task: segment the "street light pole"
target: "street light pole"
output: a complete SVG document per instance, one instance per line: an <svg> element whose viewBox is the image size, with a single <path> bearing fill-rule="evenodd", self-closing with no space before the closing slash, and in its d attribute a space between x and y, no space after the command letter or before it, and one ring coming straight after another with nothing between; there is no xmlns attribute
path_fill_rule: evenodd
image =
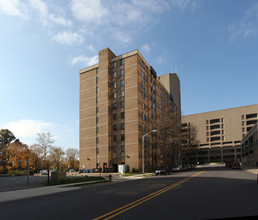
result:
<svg viewBox="0 0 258 220"><path fill-rule="evenodd" d="M156 133L157 131L158 130L153 130L151 131L146 134L142 136L142 173L144 176L144 142L145 136L146 136L152 133Z"/></svg>

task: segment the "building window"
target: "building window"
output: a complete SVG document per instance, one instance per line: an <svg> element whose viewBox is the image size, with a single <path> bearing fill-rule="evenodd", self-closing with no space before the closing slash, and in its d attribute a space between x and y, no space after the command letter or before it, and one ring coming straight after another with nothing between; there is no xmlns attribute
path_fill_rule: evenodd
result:
<svg viewBox="0 0 258 220"><path fill-rule="evenodd" d="M99 123L99 119L100 118L96 117L96 123Z"/></svg>
<svg viewBox="0 0 258 220"><path fill-rule="evenodd" d="M124 76L124 69L121 69L121 76Z"/></svg>
<svg viewBox="0 0 258 220"><path fill-rule="evenodd" d="M126 107L124 105L124 101L121 101L120 105L121 103L121 108L122 108Z"/></svg>
<svg viewBox="0 0 258 220"><path fill-rule="evenodd" d="M144 90L144 82L142 80L142 87Z"/></svg>
<svg viewBox="0 0 258 220"><path fill-rule="evenodd" d="M122 145L121 148L121 152L124 153L125 151L125 145Z"/></svg>
<svg viewBox="0 0 258 220"><path fill-rule="evenodd" d="M113 153L116 153L117 151L117 147L115 146L113 146Z"/></svg>
<svg viewBox="0 0 258 220"><path fill-rule="evenodd" d="M144 122L145 120L145 116L144 112L142 116L143 120Z"/></svg>
<svg viewBox="0 0 258 220"><path fill-rule="evenodd" d="M96 98L96 103L99 103L99 97Z"/></svg>
<svg viewBox="0 0 258 220"><path fill-rule="evenodd" d="M96 77L96 83L98 83L98 77Z"/></svg>
<svg viewBox="0 0 258 220"><path fill-rule="evenodd" d="M142 92L142 98L145 99L145 94L146 93Z"/></svg>
<svg viewBox="0 0 258 220"><path fill-rule="evenodd" d="M121 123L121 130L125 130L125 124L123 123Z"/></svg>
<svg viewBox="0 0 258 220"><path fill-rule="evenodd" d="M241 115L241 119L244 120L244 115Z"/></svg>
<svg viewBox="0 0 258 220"><path fill-rule="evenodd" d="M97 106L96 108L96 113L100 112L99 111L99 108Z"/></svg>
<svg viewBox="0 0 258 220"><path fill-rule="evenodd" d="M209 142L209 138L207 138L207 142Z"/></svg>
<svg viewBox="0 0 258 220"><path fill-rule="evenodd" d="M142 73L142 77L144 80L145 75L143 71Z"/></svg>
<svg viewBox="0 0 258 220"><path fill-rule="evenodd" d="M117 103L113 103L113 109L115 110L117 107Z"/></svg>
<svg viewBox="0 0 258 220"><path fill-rule="evenodd" d="M116 92L113 93L113 98L116 99Z"/></svg>
<svg viewBox="0 0 258 220"><path fill-rule="evenodd" d="M125 141L125 135L123 134L121 134L121 140L122 142Z"/></svg>
<svg viewBox="0 0 258 220"><path fill-rule="evenodd" d="M117 61L113 62L113 67L116 68L117 66L117 62L115 62Z"/></svg>
<svg viewBox="0 0 258 220"><path fill-rule="evenodd" d="M121 112L121 119L124 119L124 112Z"/></svg>
<svg viewBox="0 0 258 220"><path fill-rule="evenodd" d="M114 124L113 127L113 131L116 131L117 129L116 124Z"/></svg>
<svg viewBox="0 0 258 220"><path fill-rule="evenodd" d="M97 136L96 140L96 144L100 143L99 142L99 138Z"/></svg>
<svg viewBox="0 0 258 220"><path fill-rule="evenodd" d="M145 125L143 123L142 130L143 131L145 131Z"/></svg>
<svg viewBox="0 0 258 220"><path fill-rule="evenodd" d="M113 114L113 120L116 120L116 114Z"/></svg>
<svg viewBox="0 0 258 220"><path fill-rule="evenodd" d="M97 126L96 128L96 132L98 135L99 131L99 128Z"/></svg>
<svg viewBox="0 0 258 220"><path fill-rule="evenodd" d="M120 66L124 65L124 59L121 59L120 62Z"/></svg>
<svg viewBox="0 0 258 220"><path fill-rule="evenodd" d="M242 126L244 126L244 121L242 121Z"/></svg>
<svg viewBox="0 0 258 220"><path fill-rule="evenodd" d="M146 104L142 103L143 110L145 110L145 105Z"/></svg>
<svg viewBox="0 0 258 220"><path fill-rule="evenodd" d="M113 88L116 88L116 82L113 83Z"/></svg>
<svg viewBox="0 0 258 220"><path fill-rule="evenodd" d="M116 142L117 140L117 136L115 135L113 135L113 142Z"/></svg>
<svg viewBox="0 0 258 220"><path fill-rule="evenodd" d="M121 93L121 97L124 97L124 90L122 90Z"/></svg>
<svg viewBox="0 0 258 220"><path fill-rule="evenodd" d="M245 132L245 128L242 128L242 132Z"/></svg>
<svg viewBox="0 0 258 220"><path fill-rule="evenodd" d="M121 80L121 87L124 86L124 80Z"/></svg>
<svg viewBox="0 0 258 220"><path fill-rule="evenodd" d="M147 112L149 112L149 107L147 105L146 110L147 108Z"/></svg>
<svg viewBox="0 0 258 220"><path fill-rule="evenodd" d="M96 93L100 92L99 91L99 87L96 87Z"/></svg>
<svg viewBox="0 0 258 220"><path fill-rule="evenodd" d="M116 74L117 76L116 72L113 72L113 78L116 78Z"/></svg>
<svg viewBox="0 0 258 220"><path fill-rule="evenodd" d="M142 68L144 68L144 62L142 62Z"/></svg>
<svg viewBox="0 0 258 220"><path fill-rule="evenodd" d="M100 73L99 72L99 68L96 69L96 74Z"/></svg>

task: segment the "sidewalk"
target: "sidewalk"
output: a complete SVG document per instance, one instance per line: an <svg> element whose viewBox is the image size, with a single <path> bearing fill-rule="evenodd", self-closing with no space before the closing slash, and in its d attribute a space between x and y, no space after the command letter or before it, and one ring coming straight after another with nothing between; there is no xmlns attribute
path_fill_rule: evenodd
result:
<svg viewBox="0 0 258 220"><path fill-rule="evenodd" d="M100 182L102 181L90 181L88 182L83 182L66 184L51 186L40 187L25 189L14 190L10 191L0 192L0 202L6 202L20 199L29 198L33 197L46 195L51 194L64 192L68 191L77 190L81 188L80 186L76 186L76 185L88 183L89 184ZM113 183L116 182L130 181L130 180L143 178L145 177L136 177L132 176L128 177L124 177L119 175L113 175L112 180ZM101 175L108 179L108 175Z"/></svg>

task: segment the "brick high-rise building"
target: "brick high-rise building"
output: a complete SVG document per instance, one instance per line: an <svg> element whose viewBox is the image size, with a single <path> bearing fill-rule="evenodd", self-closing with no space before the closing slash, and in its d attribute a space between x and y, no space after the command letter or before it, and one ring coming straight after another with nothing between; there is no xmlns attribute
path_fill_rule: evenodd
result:
<svg viewBox="0 0 258 220"><path fill-rule="evenodd" d="M118 164L125 164L129 165L130 169L136 168L141 170L142 158L141 152L142 148L141 137L145 134L153 129L152 125L154 121L159 119L164 108L168 108L172 112L177 112L179 118L181 117L180 94L180 82L176 74L167 74L167 76L158 77L154 69L151 67L137 50L118 56L116 56L109 48L99 51L99 63L81 70L80 73L80 168L84 168L89 169L97 167L104 169L106 167L113 167L116 171ZM149 156L145 157L146 169L154 169L158 162L157 157L155 137L150 135L146 142L145 152Z"/></svg>

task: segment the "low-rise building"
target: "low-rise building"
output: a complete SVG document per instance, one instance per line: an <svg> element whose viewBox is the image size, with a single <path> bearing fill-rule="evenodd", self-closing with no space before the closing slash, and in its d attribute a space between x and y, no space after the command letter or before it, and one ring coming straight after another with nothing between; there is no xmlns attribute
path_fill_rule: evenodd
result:
<svg viewBox="0 0 258 220"><path fill-rule="evenodd" d="M208 112L197 114L187 115L182 117L182 125L183 129L189 128L191 124L197 128L197 139L199 142L195 152L194 150L189 156L190 161L193 162L207 163L214 162L224 162L230 160L241 160L241 141L245 136L252 128L258 119L258 104L253 105L239 107L227 109Z"/></svg>
<svg viewBox="0 0 258 220"><path fill-rule="evenodd" d="M242 164L243 166L252 167L258 167L258 127L256 123L247 134L246 134L241 143L242 151Z"/></svg>

